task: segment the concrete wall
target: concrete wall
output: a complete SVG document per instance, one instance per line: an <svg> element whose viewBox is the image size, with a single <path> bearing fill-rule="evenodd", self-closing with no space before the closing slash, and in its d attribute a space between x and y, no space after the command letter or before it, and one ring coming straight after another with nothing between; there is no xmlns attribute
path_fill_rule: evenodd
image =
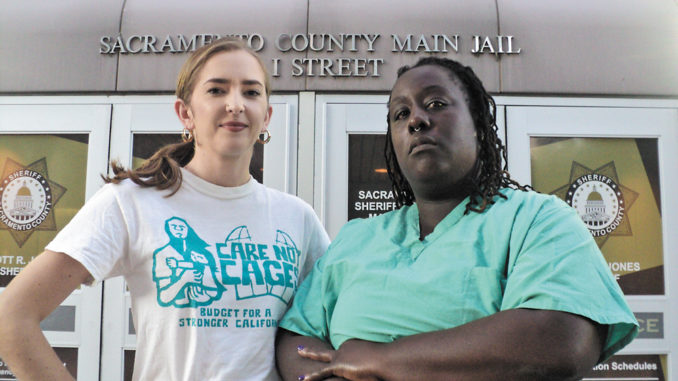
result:
<svg viewBox="0 0 678 381"><path fill-rule="evenodd" d="M491 92L503 94L678 96L678 3L673 0L640 1L634 0L562 0L545 2L517 0L434 0L414 2L408 0L340 1L321 0L237 1L203 0L199 2L138 0L77 0L53 2L24 0L19 2L5 2L0 13L0 93L152 93L173 91L176 74L186 55L181 46L193 47L209 40L215 35L241 34L257 48L272 72L274 91L388 91L394 82L396 69L428 54L446 56L472 66Z"/></svg>

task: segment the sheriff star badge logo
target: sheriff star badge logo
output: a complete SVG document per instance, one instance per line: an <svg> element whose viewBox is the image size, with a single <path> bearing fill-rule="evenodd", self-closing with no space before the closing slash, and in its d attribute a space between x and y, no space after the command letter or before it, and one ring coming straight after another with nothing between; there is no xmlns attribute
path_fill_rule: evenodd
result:
<svg viewBox="0 0 678 381"><path fill-rule="evenodd" d="M0 230L7 230L20 248L35 231L56 231L56 223L53 208L66 191L65 187L49 179L46 158L42 158L30 164L25 166L7 157L0 180Z"/></svg>
<svg viewBox="0 0 678 381"><path fill-rule="evenodd" d="M568 183L551 192L564 200L575 209L590 231L599 247L603 246L608 239L613 236L628 236L632 235L631 227L628 212L638 197L638 193L621 184L613 161L595 169L591 169L573 160Z"/></svg>

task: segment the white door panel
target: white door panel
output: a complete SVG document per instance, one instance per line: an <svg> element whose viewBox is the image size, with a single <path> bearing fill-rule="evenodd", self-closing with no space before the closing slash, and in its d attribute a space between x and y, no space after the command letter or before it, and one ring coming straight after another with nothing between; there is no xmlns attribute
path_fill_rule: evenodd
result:
<svg viewBox="0 0 678 381"><path fill-rule="evenodd" d="M660 201L651 204L659 210L659 224L655 233L659 233L663 265L663 292L627 292L626 298L641 323L641 335L620 353L666 355L668 359L669 379L675 379L675 372L678 367L678 326L676 318L678 314L678 278L674 272L678 262L678 236L674 233L678 222L678 199L673 196L678 185L678 107L665 107L666 102L620 100L620 107L614 107L614 99L603 102L589 101L594 107L585 107L579 102L574 105L554 105L549 107L531 106L507 106L508 155L509 169L513 177L522 183L533 183L533 172L539 163L531 162L534 156L544 160L544 155L536 156L535 142L550 140L564 142L573 148L588 144L588 151L582 147L570 155L582 155L572 159L572 173L579 169L593 167L608 168L607 173L616 173L619 162L629 162L636 154L634 150L606 148L605 144L616 144L620 147L634 147L625 142L649 142L656 159L648 163L637 159L635 165L656 183L654 194ZM654 197L652 191L640 191L639 184L631 188L635 207L628 203L627 214L635 213L636 225L626 233L626 240L641 234L651 219L647 216L640 226L638 221L650 214L652 208L641 209L641 201ZM650 246L644 246L647 250L640 249L634 254L638 259L650 253ZM597 242L606 242L603 251L611 251L610 242L597 237ZM624 264L613 262L608 258L612 270ZM659 277L648 281L648 287L654 282L661 282L662 273ZM621 249L605 256L622 256ZM648 326L647 316L652 317L652 325ZM624 187L623 172L618 177ZM628 247L632 241L625 241ZM597 154L593 149L601 149ZM626 263L634 263L632 258ZM654 329L656 336L650 335ZM632 161L627 167L634 166Z"/></svg>
<svg viewBox="0 0 678 381"><path fill-rule="evenodd" d="M170 96L140 97L123 97L113 99L113 113L111 139L111 158L119 160L126 168L132 164L133 134L180 134L183 128L174 111L174 97ZM269 127L272 140L264 147L263 160L264 165L263 182L266 186L293 194L296 192L297 113L297 95L272 95L270 101L273 111ZM102 348L102 381L122 381L126 366L125 359L129 360L136 346L136 338L130 312L131 300L122 278L116 278L105 281Z"/></svg>
<svg viewBox="0 0 678 381"><path fill-rule="evenodd" d="M0 152L0 160L7 169L10 158L18 155L43 160L50 173L41 175L58 184L63 192L63 197L53 205L48 215L54 216L55 225L47 228L44 221L33 232L51 231L55 233L67 223L64 219L65 210L59 210L59 202L63 203L75 193L83 192L85 200L92 196L102 184L99 174L105 173L109 138L110 105L105 104L104 98L88 99L88 104L75 104L59 97L0 97L0 141L21 143L22 136L43 139L45 144L28 147L7 147L7 151ZM83 380L98 379L101 305L101 284L91 287L83 287L73 292L42 324L44 334L63 361L68 362L63 356L69 357L77 363L77 378ZM48 240L31 235L24 241L15 241L8 231L0 231L3 240L0 246L0 256L18 256L21 246L36 246L35 252L30 255L38 255ZM79 173L66 162L58 162L64 159L63 151L58 151L74 145L86 145L86 162L83 173ZM69 205L70 218L83 205ZM80 180L84 177L84 189L77 189L74 179ZM71 141L68 135L85 136L81 141ZM42 240L37 244L31 243L37 239ZM14 148L23 151L13 153ZM30 165L22 162L18 165Z"/></svg>

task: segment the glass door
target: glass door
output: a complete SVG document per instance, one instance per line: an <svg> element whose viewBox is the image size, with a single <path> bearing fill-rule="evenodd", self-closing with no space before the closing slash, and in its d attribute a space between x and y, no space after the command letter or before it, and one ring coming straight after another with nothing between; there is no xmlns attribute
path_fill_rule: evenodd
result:
<svg viewBox="0 0 678 381"><path fill-rule="evenodd" d="M116 97L113 101L113 112L111 142L111 158L119 160L124 166L136 167L163 145L178 141L183 127L174 112L174 96L144 97ZM296 192L297 112L297 95L273 95L270 100L273 112L269 128L272 137L270 143L264 146L256 144L250 172L255 179L270 187L293 194ZM130 296L121 277L105 281L102 348L102 365L101 380L131 380L136 344L135 332L132 320Z"/></svg>
<svg viewBox="0 0 678 381"><path fill-rule="evenodd" d="M110 105L102 104L103 98L27 97L0 97L0 291L36 256L40 254L61 228L67 224L88 198L92 196L101 185L100 173L105 173L109 138ZM82 287L75 291L49 316L42 322L41 327L49 342L72 375L82 380L98 379L101 305L101 284L91 287ZM4 380L16 379L0 359L0 371Z"/></svg>
<svg viewBox="0 0 678 381"><path fill-rule="evenodd" d="M584 107L576 104L565 107L507 106L507 121L510 171L519 181L532 184L539 192L556 195L575 208L596 241L641 325L639 337L619 354L595 368L585 380L634 379L659 380L672 379L678 362L678 327L675 323L678 310L678 299L675 294L678 279L673 272L677 263L678 238L672 231L678 226L676 210L678 203L672 195L678 184L678 108L663 106L661 102L625 101L593 101L589 104L599 103L599 107Z"/></svg>
<svg viewBox="0 0 678 381"><path fill-rule="evenodd" d="M341 227L349 218L364 217L393 209L393 202L383 154L386 129L387 96L317 95L316 100L316 161L316 169L314 179L314 206L331 239L335 237Z"/></svg>
<svg viewBox="0 0 678 381"><path fill-rule="evenodd" d="M316 165L314 189L314 205L331 238L334 238L342 226L349 220L355 218L365 218L384 213L396 208L387 171L384 153L387 125L386 121L388 96L340 95L318 95L316 103ZM504 135L503 106L497 107L499 133L503 140Z"/></svg>

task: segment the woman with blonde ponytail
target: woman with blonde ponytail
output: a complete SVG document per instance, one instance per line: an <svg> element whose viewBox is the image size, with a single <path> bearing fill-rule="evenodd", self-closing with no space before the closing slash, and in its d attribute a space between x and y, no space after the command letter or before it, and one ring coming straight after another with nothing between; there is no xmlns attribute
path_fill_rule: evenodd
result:
<svg viewBox="0 0 678 381"><path fill-rule="evenodd" d="M20 380L73 380L40 331L40 322L81 284L88 284L120 275L124 276L132 298L132 312L138 337L133 380L279 380L274 363L274 343L277 326L301 280L329 244L328 237L310 206L293 196L262 186L248 174L254 144L265 144L271 137L267 129L272 111L268 101L271 89L266 69L259 57L239 40L220 39L193 52L182 68L178 78L174 109L183 126L183 142L163 147L137 169L129 170L112 162L113 176L103 178L107 182L45 248L0 294L0 356Z"/></svg>

